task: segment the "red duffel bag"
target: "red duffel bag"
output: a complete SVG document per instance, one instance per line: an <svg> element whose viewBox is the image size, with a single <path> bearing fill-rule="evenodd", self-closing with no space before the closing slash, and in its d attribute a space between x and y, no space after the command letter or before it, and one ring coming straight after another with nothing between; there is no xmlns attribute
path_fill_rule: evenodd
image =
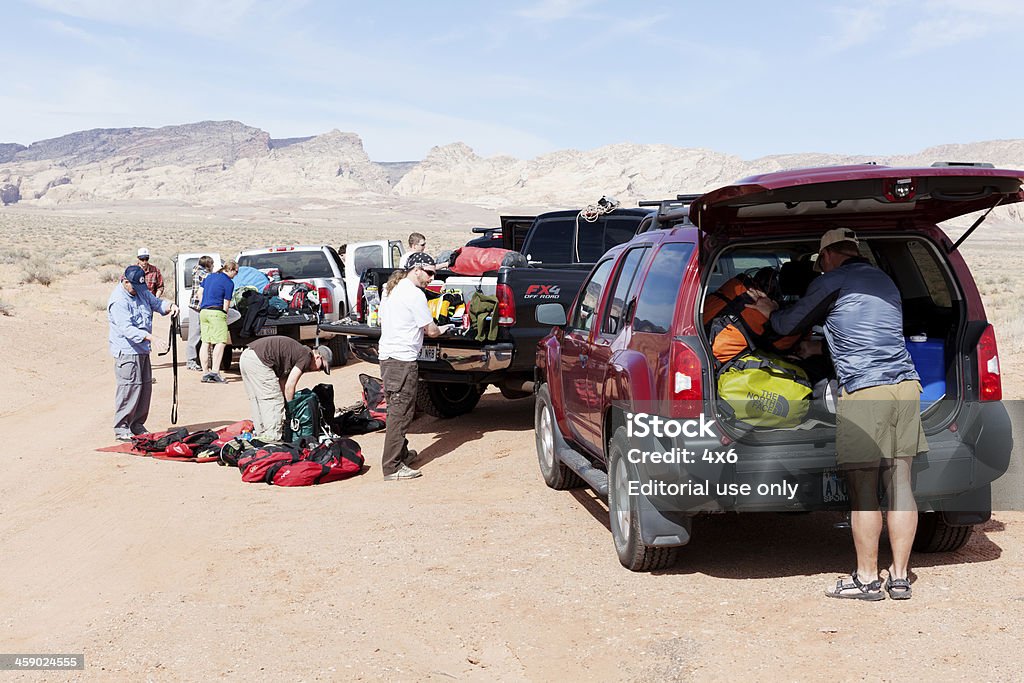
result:
<svg viewBox="0 0 1024 683"><path fill-rule="evenodd" d="M239 459L238 466L242 473L242 481L249 483L273 483L273 479L280 469L299 461L302 456L289 450L281 450L259 449L252 456Z"/></svg>
<svg viewBox="0 0 1024 683"><path fill-rule="evenodd" d="M529 265L524 256L518 252L500 248L471 247L467 246L453 252L454 263L449 266L449 270L460 275L478 276L488 272L495 271L503 265L519 267Z"/></svg>
<svg viewBox="0 0 1024 683"><path fill-rule="evenodd" d="M320 465L324 468L322 475L316 479L316 483L326 483L346 478L361 473L364 464L364 460L359 444L351 438L341 437L332 441L320 444L309 451L303 460Z"/></svg>
<svg viewBox="0 0 1024 683"><path fill-rule="evenodd" d="M278 486L309 486L330 481L323 478L330 472L330 468L317 462L303 460L298 462L287 464L275 471L269 483Z"/></svg>

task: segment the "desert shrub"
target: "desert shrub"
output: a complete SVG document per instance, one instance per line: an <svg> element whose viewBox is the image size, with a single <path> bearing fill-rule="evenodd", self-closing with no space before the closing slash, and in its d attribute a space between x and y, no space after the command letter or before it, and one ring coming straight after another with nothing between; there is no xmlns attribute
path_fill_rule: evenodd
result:
<svg viewBox="0 0 1024 683"><path fill-rule="evenodd" d="M35 256L24 268L23 273L22 283L27 284L37 283L48 287L59 277L59 273L49 260Z"/></svg>
<svg viewBox="0 0 1024 683"><path fill-rule="evenodd" d="M31 256L29 252L24 249L12 249L0 252L0 264L13 264L28 260Z"/></svg>
<svg viewBox="0 0 1024 683"><path fill-rule="evenodd" d="M80 303L86 306L90 310L94 312L99 312L107 310L107 301L102 299L82 299Z"/></svg>
<svg viewBox="0 0 1024 683"><path fill-rule="evenodd" d="M109 283L118 282L123 274L123 271L115 269L106 269L100 273L100 282Z"/></svg>

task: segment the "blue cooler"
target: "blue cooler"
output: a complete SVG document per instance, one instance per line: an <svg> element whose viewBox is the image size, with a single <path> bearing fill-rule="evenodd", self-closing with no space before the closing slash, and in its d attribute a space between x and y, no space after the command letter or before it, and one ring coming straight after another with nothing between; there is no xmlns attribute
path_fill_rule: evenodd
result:
<svg viewBox="0 0 1024 683"><path fill-rule="evenodd" d="M944 397L946 392L946 372L944 364L944 341L936 338L927 338L923 336L906 337L906 346L921 380L922 389L921 404L922 411Z"/></svg>

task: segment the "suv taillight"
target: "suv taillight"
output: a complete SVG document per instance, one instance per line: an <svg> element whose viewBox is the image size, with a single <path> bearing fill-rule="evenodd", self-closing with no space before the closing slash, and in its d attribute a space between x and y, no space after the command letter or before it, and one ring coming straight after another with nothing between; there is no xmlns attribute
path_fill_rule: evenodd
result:
<svg viewBox="0 0 1024 683"><path fill-rule="evenodd" d="M680 340L673 340L670 355L670 376L668 380L669 418L690 418L699 416L703 410L702 375L703 365L699 356L690 346Z"/></svg>
<svg viewBox="0 0 1024 683"><path fill-rule="evenodd" d="M318 287L318 296L322 314L333 314L333 302L328 288L324 287Z"/></svg>
<svg viewBox="0 0 1024 683"><path fill-rule="evenodd" d="M357 294L355 305L357 320L361 322L365 322L365 301L364 297L365 293L364 285L360 282L358 285Z"/></svg>
<svg viewBox="0 0 1024 683"><path fill-rule="evenodd" d="M496 294L497 302L496 313L498 316L498 324L504 326L511 326L515 325L516 319L516 309L512 290L510 286L506 284L498 284L496 288Z"/></svg>
<svg viewBox="0 0 1024 683"><path fill-rule="evenodd" d="M994 328L989 324L980 337L977 348L979 387L979 401L1001 401L1002 395L1000 369Z"/></svg>

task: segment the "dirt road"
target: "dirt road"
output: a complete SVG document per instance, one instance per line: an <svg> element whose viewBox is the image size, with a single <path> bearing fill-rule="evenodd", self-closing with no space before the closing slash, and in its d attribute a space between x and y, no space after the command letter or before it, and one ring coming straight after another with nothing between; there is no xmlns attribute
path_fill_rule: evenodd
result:
<svg viewBox="0 0 1024 683"><path fill-rule="evenodd" d="M0 484L0 652L85 653L86 669L71 676L89 680L730 680L742 675L767 680L1020 680L1024 597L1024 513L1000 513L958 554L914 556L915 597L907 603L850 604L823 598L823 586L855 562L848 532L833 529L833 515L728 515L699 520L678 569L651 575L630 573L619 566L611 546L605 506L586 493L550 492L539 477L534 453L532 403L487 394L474 414L453 421L417 418L410 439L422 455L423 479L385 484L379 470L382 434L358 437L371 470L355 480L296 490L241 483L238 470L94 452L112 441L110 418L114 382L102 313L69 313L55 324L44 306L0 321L0 340L11 358L0 370L5 401L0 408L4 471ZM201 385L197 374L181 370L180 425L217 426L249 416L238 375L227 385ZM158 358L151 429L165 428L170 406L171 370ZM358 400L357 374L377 368L357 363L331 374L339 405ZM22 352L46 322L49 342L40 353ZM22 680L65 680L67 673L21 674Z"/></svg>

